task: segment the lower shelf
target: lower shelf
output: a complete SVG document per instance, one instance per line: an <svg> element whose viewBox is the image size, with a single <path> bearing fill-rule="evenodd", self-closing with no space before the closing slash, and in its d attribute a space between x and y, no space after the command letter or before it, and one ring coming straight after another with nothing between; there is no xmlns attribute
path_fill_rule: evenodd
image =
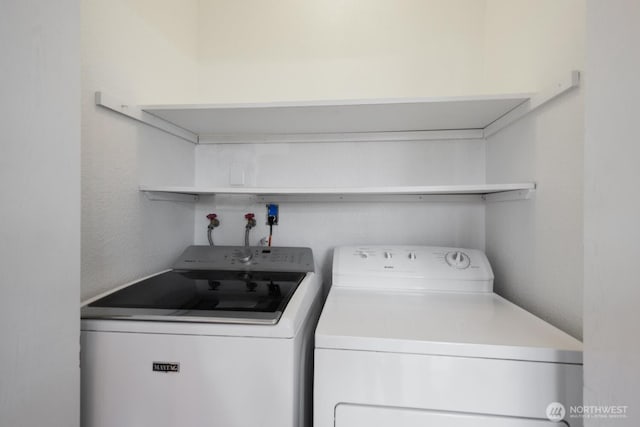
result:
<svg viewBox="0 0 640 427"><path fill-rule="evenodd" d="M432 186L403 186L381 187L275 187L271 188L257 187L200 187L154 186L141 185L139 190L145 193L150 200L197 201L202 196L212 195L239 196L246 196L255 197L257 202L329 202L352 201L372 202L381 201L433 201L468 200L481 198L490 202L495 201L520 200L529 199L535 190L535 183L513 183L509 184L450 185Z"/></svg>

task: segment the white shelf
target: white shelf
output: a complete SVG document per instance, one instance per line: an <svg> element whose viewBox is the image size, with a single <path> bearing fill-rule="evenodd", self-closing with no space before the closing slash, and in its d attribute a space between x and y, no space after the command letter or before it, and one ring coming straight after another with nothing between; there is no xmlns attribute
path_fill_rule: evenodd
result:
<svg viewBox="0 0 640 427"><path fill-rule="evenodd" d="M141 106L142 110L198 135L201 140L218 140L226 136L250 135L319 134L338 134L457 130L464 131L482 129L528 100L530 95L510 94L484 97L465 97L367 100L251 104Z"/></svg>
<svg viewBox="0 0 640 427"><path fill-rule="evenodd" d="M535 183L512 183L504 184L456 185L428 186L368 187L333 187L319 188L284 187L278 188L244 187L204 187L140 186L140 191L145 192L151 200L198 200L200 196L212 195L245 196L253 197L258 201L272 202L347 201L379 201L390 200L399 201L468 200L482 198L488 201L495 201L528 199L536 188Z"/></svg>
<svg viewBox="0 0 640 427"><path fill-rule="evenodd" d="M550 88L534 94L514 94L456 97L358 100L192 105L129 105L103 93L96 91L96 104L194 143L241 143L379 141L452 139L483 139L497 132L553 99L579 85L580 75L578 71L573 71Z"/></svg>

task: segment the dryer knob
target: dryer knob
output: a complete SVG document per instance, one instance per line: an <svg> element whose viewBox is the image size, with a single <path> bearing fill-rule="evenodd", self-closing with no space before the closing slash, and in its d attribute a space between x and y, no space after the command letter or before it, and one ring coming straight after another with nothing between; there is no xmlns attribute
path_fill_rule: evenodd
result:
<svg viewBox="0 0 640 427"><path fill-rule="evenodd" d="M408 258L411 260L415 260L417 257L415 252L411 252L408 254Z"/></svg>
<svg viewBox="0 0 640 427"><path fill-rule="evenodd" d="M455 251L449 252L445 255L445 261L452 267L458 269L465 269L469 267L470 263L470 257L465 253L461 251Z"/></svg>

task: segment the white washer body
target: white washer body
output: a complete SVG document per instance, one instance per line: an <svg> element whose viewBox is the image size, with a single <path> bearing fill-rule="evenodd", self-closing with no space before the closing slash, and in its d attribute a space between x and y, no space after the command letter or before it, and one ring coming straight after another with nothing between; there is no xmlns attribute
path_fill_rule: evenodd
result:
<svg viewBox="0 0 640 427"><path fill-rule="evenodd" d="M314 427L438 426L451 427L534 427L559 425L548 417L549 405L559 401L565 408L564 424L582 427L582 419L570 417L570 408L582 403L582 346L580 342L492 292L493 274L484 254L480 251L454 248L394 246L390 247L341 247L334 252L333 283L316 330L314 401ZM552 405L551 418L558 417L557 405Z"/></svg>
<svg viewBox="0 0 640 427"><path fill-rule="evenodd" d="M310 424L313 333L320 307L320 286L315 273L307 273L288 303L278 323L274 325L248 325L240 324L83 319L81 323L82 427L115 427L138 426L169 427L181 426L198 427L217 425L229 427L261 426L270 427L296 427ZM179 372L154 372L151 365L158 362L169 365L179 364Z"/></svg>

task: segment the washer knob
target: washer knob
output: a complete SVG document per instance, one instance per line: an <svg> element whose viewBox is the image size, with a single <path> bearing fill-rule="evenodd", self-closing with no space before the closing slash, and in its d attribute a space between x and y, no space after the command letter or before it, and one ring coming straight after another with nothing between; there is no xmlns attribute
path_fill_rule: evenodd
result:
<svg viewBox="0 0 640 427"><path fill-rule="evenodd" d="M445 255L445 261L452 267L458 269L465 269L469 267L470 263L470 257L465 253L461 251L455 251L449 252Z"/></svg>
<svg viewBox="0 0 640 427"><path fill-rule="evenodd" d="M240 262L244 263L248 263L252 260L253 256L253 254L250 249L245 249L238 253L238 258Z"/></svg>
<svg viewBox="0 0 640 427"><path fill-rule="evenodd" d="M408 257L411 260L415 260L417 257L415 252L409 252Z"/></svg>
<svg viewBox="0 0 640 427"><path fill-rule="evenodd" d="M384 254L385 259L390 259L394 256L393 255L391 252L387 251L385 251Z"/></svg>

